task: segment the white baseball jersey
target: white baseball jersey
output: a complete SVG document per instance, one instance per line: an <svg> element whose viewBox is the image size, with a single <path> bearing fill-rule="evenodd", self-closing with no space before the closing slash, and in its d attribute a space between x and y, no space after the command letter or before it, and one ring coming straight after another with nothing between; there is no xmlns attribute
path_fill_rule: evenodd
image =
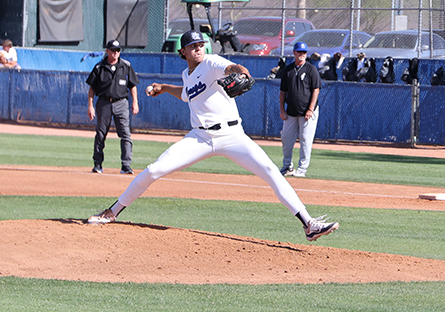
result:
<svg viewBox="0 0 445 312"><path fill-rule="evenodd" d="M202 127L207 128L219 123L236 120L240 120L238 109L235 100L229 97L222 87L216 81L225 76L224 71L226 67L234 63L218 55L205 55L204 59L194 70L189 76L189 69L187 68L183 71L182 76L183 81L182 100L188 102L190 110L191 126L194 128Z"/></svg>

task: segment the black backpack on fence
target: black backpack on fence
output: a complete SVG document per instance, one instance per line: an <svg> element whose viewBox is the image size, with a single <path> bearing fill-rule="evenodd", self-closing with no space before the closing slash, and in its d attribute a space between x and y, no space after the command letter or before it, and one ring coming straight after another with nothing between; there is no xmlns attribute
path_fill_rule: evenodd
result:
<svg viewBox="0 0 445 312"><path fill-rule="evenodd" d="M342 70L342 75L343 81L359 81L359 79L357 75L357 65L358 61L357 58L352 58L348 63Z"/></svg>
<svg viewBox="0 0 445 312"><path fill-rule="evenodd" d="M374 58L370 58L370 59L365 61L364 66L359 71L357 75L359 79L359 81L366 82L376 82L377 80L377 76L375 59Z"/></svg>
<svg viewBox="0 0 445 312"><path fill-rule="evenodd" d="M335 58L334 57L330 57L323 66L319 69L320 77L325 80L332 80L336 81L338 78L336 70L336 64L337 62Z"/></svg>
<svg viewBox="0 0 445 312"><path fill-rule="evenodd" d="M445 85L445 76L444 67L439 67L441 68L438 68L431 79L431 85Z"/></svg>
<svg viewBox="0 0 445 312"><path fill-rule="evenodd" d="M401 80L405 82L407 84L412 84L412 82L414 79L418 80L418 59L416 58L414 58L409 60L409 67L404 69L404 71L401 77Z"/></svg>
<svg viewBox="0 0 445 312"><path fill-rule="evenodd" d="M380 81L378 82L385 83L394 83L395 79L394 66L394 61L392 57L388 56L389 57L386 57L380 70L379 75Z"/></svg>
<svg viewBox="0 0 445 312"><path fill-rule="evenodd" d="M270 75L267 76L267 79L280 79L282 76L283 71L287 64L286 65L286 60L284 57L280 57L278 64L278 65L270 70Z"/></svg>

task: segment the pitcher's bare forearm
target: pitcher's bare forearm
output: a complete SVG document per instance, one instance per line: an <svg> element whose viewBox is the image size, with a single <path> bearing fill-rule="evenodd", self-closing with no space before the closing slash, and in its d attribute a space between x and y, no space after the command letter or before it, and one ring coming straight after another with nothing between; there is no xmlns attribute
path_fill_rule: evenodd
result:
<svg viewBox="0 0 445 312"><path fill-rule="evenodd" d="M166 93L170 94L181 100L182 100L181 96L183 87L181 86L174 85L168 84L162 84L154 83L147 87L146 92L148 96L152 96L155 97L161 94Z"/></svg>
<svg viewBox="0 0 445 312"><path fill-rule="evenodd" d="M239 64L233 64L235 65L230 65L226 67L225 72L226 75L229 75L235 73L243 73L249 76L250 76L250 73L248 69L243 66Z"/></svg>

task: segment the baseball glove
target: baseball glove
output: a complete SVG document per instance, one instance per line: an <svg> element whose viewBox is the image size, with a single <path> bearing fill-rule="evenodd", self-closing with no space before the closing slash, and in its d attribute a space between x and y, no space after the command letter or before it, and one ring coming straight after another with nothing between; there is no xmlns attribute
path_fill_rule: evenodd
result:
<svg viewBox="0 0 445 312"><path fill-rule="evenodd" d="M219 85L223 87L226 93L232 98L241 95L246 92L250 90L255 82L253 78L244 74L234 73L224 78L222 78L217 81Z"/></svg>

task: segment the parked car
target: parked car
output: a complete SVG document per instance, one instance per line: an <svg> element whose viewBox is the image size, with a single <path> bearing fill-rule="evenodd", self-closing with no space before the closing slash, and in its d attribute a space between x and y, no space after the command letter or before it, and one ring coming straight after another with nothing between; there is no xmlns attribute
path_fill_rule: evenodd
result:
<svg viewBox="0 0 445 312"><path fill-rule="evenodd" d="M416 30L406 30L404 31L393 31L381 32L374 35L369 41L364 44L363 48L353 51L353 56L361 52L365 53L367 57L382 58L390 56L394 58L402 58L409 59L418 57L418 50L419 44L418 39L419 32ZM433 34L433 58L441 58L445 56L445 40L440 36L434 33ZM420 58L430 58L430 33L422 30L421 35Z"/></svg>
<svg viewBox="0 0 445 312"><path fill-rule="evenodd" d="M350 30L344 29L318 29L308 31L302 34L289 44L285 45L284 50L284 56L293 56L293 46L298 41L302 41L306 43L308 47L308 56L315 52L319 53L320 55L326 53L331 55L331 56L338 52L342 53L343 56L349 56L350 42ZM364 32L358 31L353 31L352 41L353 49L362 47L372 36ZM270 54L281 56L281 46L279 48L272 50Z"/></svg>
<svg viewBox="0 0 445 312"><path fill-rule="evenodd" d="M433 33L434 33L445 39L445 29L433 29ZM424 31L429 32L429 29L425 29L421 30Z"/></svg>
<svg viewBox="0 0 445 312"><path fill-rule="evenodd" d="M232 29L237 33L237 37L243 45L249 44L249 54L260 55L269 55L272 50L281 46L282 28L282 21L281 17L246 17L235 22ZM299 35L309 30L315 29L314 25L308 20L296 18L285 18L285 43L290 43Z"/></svg>

